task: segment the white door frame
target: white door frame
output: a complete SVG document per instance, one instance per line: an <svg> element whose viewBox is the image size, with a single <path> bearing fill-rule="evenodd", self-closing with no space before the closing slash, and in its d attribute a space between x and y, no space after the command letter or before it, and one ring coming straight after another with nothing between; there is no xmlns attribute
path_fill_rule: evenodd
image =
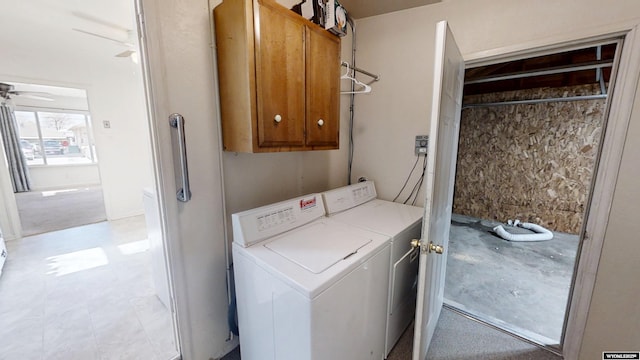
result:
<svg viewBox="0 0 640 360"><path fill-rule="evenodd" d="M568 313L565 324L565 330L561 344L561 350L565 359L578 359L588 315L610 210L612 204L627 131L630 121L640 75L640 26L636 21L597 29L587 33L572 33L527 43L463 55L467 68L487 65L530 57L533 53L537 56L557 52L559 48L564 51L582 47L586 44L609 39L623 37L624 42L614 86L610 85L613 90L607 102L605 133L590 196L590 203L585 214L582 235L583 240L578 254Z"/></svg>

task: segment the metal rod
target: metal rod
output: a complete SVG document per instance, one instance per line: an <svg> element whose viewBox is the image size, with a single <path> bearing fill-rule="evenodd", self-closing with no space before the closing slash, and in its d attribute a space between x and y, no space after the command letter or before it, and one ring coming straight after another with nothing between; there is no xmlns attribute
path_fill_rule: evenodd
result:
<svg viewBox="0 0 640 360"><path fill-rule="evenodd" d="M182 187L177 190L176 196L179 201L184 202L188 202L191 198L190 186L189 182L187 161L186 146L184 126L185 123L184 118L181 114L175 113L169 116L169 123L171 127L177 129L178 151L179 155L180 175L181 183Z"/></svg>
<svg viewBox="0 0 640 360"><path fill-rule="evenodd" d="M548 75L570 72L585 70L598 69L605 67L613 67L613 60L606 60L604 61L599 61L591 62L580 65L561 66L549 68L542 70L536 70L505 74L488 76L472 80L465 81L464 85L483 83L505 80L516 79L535 76Z"/></svg>
<svg viewBox="0 0 640 360"><path fill-rule="evenodd" d="M601 94L607 94L607 90L605 85L604 76L600 76L600 80L599 80L601 92Z"/></svg>
<svg viewBox="0 0 640 360"><path fill-rule="evenodd" d="M607 94L607 90L605 85L604 76L603 72L601 68L598 68L596 72L596 79L599 83L600 84L601 94ZM601 60L602 58L602 50L601 46L597 46L596 52L597 60Z"/></svg>
<svg viewBox="0 0 640 360"><path fill-rule="evenodd" d="M369 76L373 78L375 80L373 81L378 81L380 78L380 76L367 71L359 68L358 67L354 67L345 62L343 62L340 64L344 67L348 67L356 71Z"/></svg>
<svg viewBox="0 0 640 360"><path fill-rule="evenodd" d="M504 106L508 105L529 104L545 103L554 102L567 102L574 101L587 100L606 99L608 95L604 94L598 94L596 95L588 95L567 97L538 99L518 100L506 101L500 102L484 103L464 104L461 108L487 107L492 106Z"/></svg>
<svg viewBox="0 0 640 360"><path fill-rule="evenodd" d="M602 59L602 55L601 46L597 46L596 49L596 60L600 61ZM597 70L596 68L596 81L600 81L600 80L602 73L602 69L598 68Z"/></svg>

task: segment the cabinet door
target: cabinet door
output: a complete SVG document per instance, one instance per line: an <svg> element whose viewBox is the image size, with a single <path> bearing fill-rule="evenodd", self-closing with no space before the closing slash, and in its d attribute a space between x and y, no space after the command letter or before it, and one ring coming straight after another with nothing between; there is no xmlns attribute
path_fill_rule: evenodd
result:
<svg viewBox="0 0 640 360"><path fill-rule="evenodd" d="M328 146L337 148L339 141L339 98L340 64L340 43L338 38L323 30L308 27L306 43L307 53L307 91L306 96L307 108L306 127L307 131L306 142L307 146Z"/></svg>
<svg viewBox="0 0 640 360"><path fill-rule="evenodd" d="M293 146L304 146L305 91L305 67L304 24L283 13L268 2L260 2L255 20L256 31L255 35L256 45L256 83L258 118L258 147Z"/></svg>

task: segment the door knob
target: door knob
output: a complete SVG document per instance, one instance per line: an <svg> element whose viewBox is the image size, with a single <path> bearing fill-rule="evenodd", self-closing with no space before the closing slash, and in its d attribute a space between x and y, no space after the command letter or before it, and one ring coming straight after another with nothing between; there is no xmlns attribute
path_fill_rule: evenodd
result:
<svg viewBox="0 0 640 360"><path fill-rule="evenodd" d="M282 119L281 115L277 114L276 116L275 114L274 120L276 123L280 123Z"/></svg>
<svg viewBox="0 0 640 360"><path fill-rule="evenodd" d="M431 242L430 241L428 250L431 254L431 252L435 252L437 254L443 254L444 249L443 246L439 245L436 245Z"/></svg>
<svg viewBox="0 0 640 360"><path fill-rule="evenodd" d="M324 121L323 119L319 119L317 122L318 126L320 126L320 127L324 125Z"/></svg>
<svg viewBox="0 0 640 360"><path fill-rule="evenodd" d="M411 240L410 244L412 248L416 248L420 247L421 249L421 253L427 252L428 251L429 253L434 252L437 254L443 254L444 250L444 246L433 244L431 241L428 246L423 246L421 241L417 239L412 239L414 240Z"/></svg>

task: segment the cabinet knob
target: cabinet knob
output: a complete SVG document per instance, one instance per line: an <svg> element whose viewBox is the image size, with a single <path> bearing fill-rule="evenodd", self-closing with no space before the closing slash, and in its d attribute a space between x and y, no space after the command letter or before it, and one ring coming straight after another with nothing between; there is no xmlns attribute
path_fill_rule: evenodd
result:
<svg viewBox="0 0 640 360"><path fill-rule="evenodd" d="M274 120L276 123L280 123L282 120L282 119L281 115L277 114L276 116L275 114Z"/></svg>
<svg viewBox="0 0 640 360"><path fill-rule="evenodd" d="M319 119L317 123L320 127L324 125L324 121L323 119Z"/></svg>

